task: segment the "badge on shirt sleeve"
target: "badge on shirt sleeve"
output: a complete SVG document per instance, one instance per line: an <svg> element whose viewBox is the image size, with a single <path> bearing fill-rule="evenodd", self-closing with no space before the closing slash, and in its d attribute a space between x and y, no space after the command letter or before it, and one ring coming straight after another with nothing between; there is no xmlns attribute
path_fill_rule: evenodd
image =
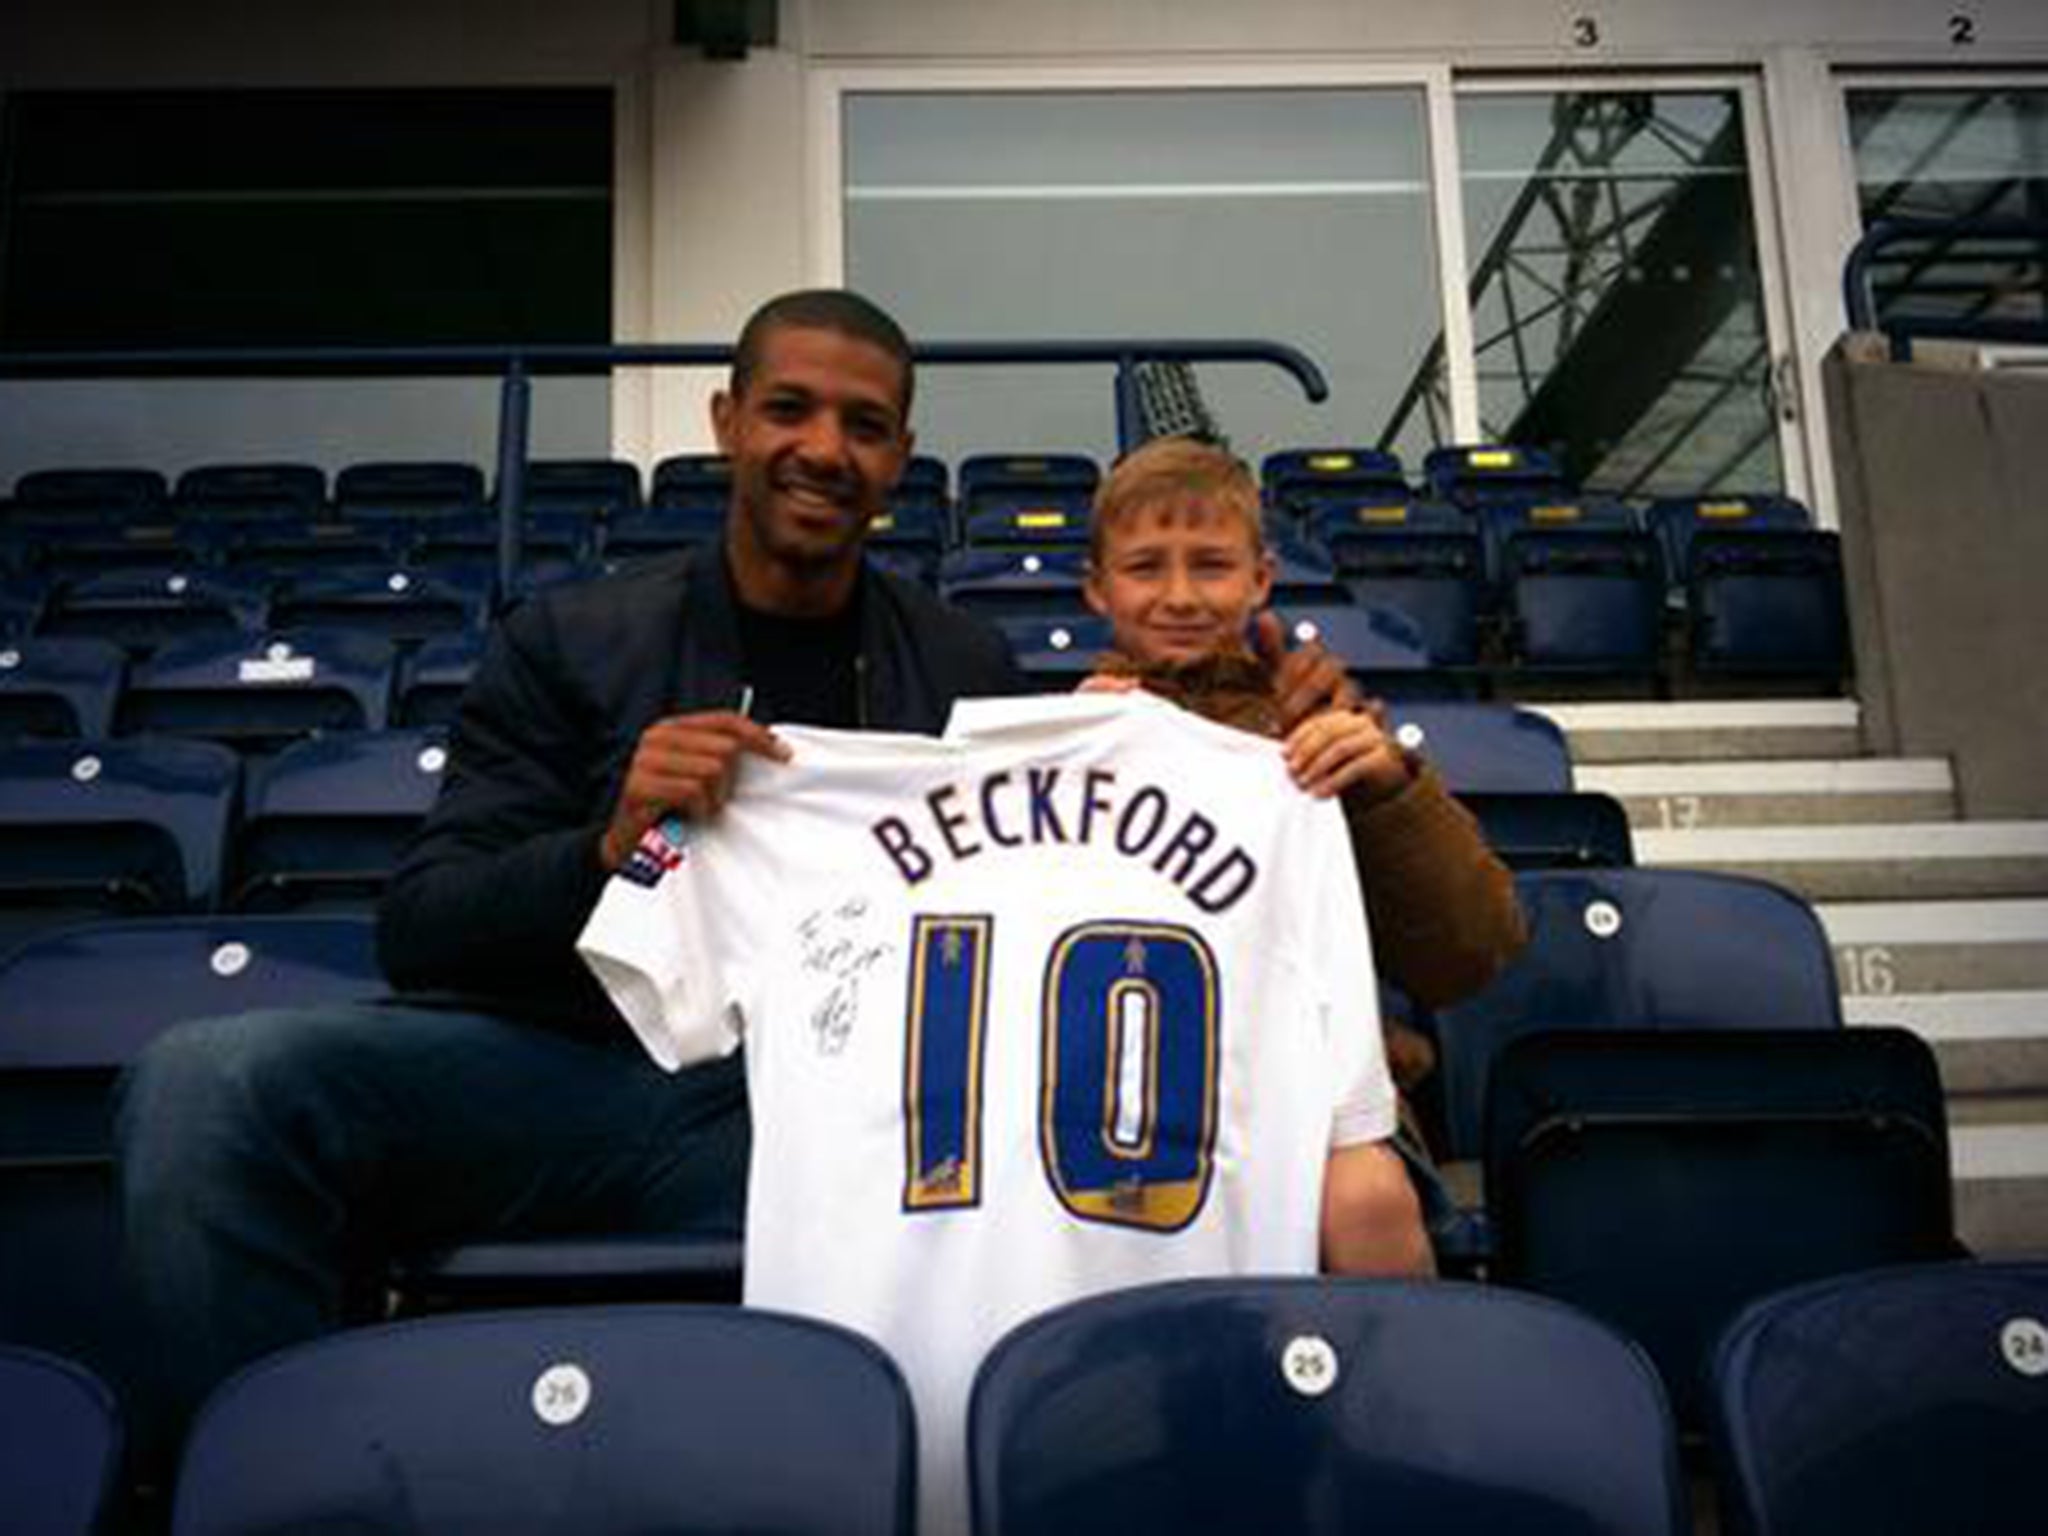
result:
<svg viewBox="0 0 2048 1536"><path fill-rule="evenodd" d="M647 888L654 888L666 874L683 863L692 834L690 827L678 817L668 816L648 828L641 836L633 852L618 871L624 877Z"/></svg>

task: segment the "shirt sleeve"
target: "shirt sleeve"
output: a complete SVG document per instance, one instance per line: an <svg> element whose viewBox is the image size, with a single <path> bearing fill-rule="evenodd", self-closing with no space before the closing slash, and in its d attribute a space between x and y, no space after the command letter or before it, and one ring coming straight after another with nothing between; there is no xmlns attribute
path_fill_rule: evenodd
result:
<svg viewBox="0 0 2048 1536"><path fill-rule="evenodd" d="M624 869L609 880L577 942L577 951L655 1062L670 1072L730 1053L740 1042L740 1018L730 978L735 969L721 947L715 915L721 910L716 855L706 848L690 846L687 829L669 821L649 832Z"/></svg>
<svg viewBox="0 0 2048 1536"><path fill-rule="evenodd" d="M1315 982L1331 1096L1330 1145L1335 1148L1388 1139L1398 1126L1395 1092L1385 1057L1371 936L1341 814L1331 801L1310 801L1304 806L1310 878L1303 883L1300 931L1304 960Z"/></svg>

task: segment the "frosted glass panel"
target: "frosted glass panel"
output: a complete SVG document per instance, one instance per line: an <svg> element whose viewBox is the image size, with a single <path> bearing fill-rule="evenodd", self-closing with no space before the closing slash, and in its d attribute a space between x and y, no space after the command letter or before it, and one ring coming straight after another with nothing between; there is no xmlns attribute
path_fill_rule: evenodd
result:
<svg viewBox="0 0 2048 1536"><path fill-rule="evenodd" d="M1243 365L1201 366L1199 387L1236 449L1250 458L1284 445L1378 442L1397 395L1441 331L1421 92L1416 88L1286 91L859 94L845 109L847 280L891 308L921 341L1162 336L1277 340L1302 348L1324 368L1333 399L1314 407L1284 374ZM930 370L921 384L918 428L925 447L944 456L1007 447L1113 452L1115 428L1108 367ZM1432 439L1420 421L1394 446L1414 462Z"/></svg>

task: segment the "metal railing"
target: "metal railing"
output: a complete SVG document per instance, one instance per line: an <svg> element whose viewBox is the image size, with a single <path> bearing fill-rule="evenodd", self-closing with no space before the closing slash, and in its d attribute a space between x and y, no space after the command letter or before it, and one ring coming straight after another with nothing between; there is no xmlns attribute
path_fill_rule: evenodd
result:
<svg viewBox="0 0 2048 1536"><path fill-rule="evenodd" d="M605 373L619 367L725 367L734 358L734 345L653 343L205 349L0 353L0 378L206 378L423 376L498 377L500 393L496 462L497 562L501 590L509 591L518 563L534 376ZM1119 450L1127 450L1139 440L1142 401L1136 366L1143 362L1257 364L1275 367L1292 377L1312 404L1328 399L1329 385L1320 367L1301 350L1281 343L1240 339L1110 338L1065 340L927 343L912 350L917 366L1104 364L1115 366L1114 402Z"/></svg>
<svg viewBox="0 0 2048 1536"><path fill-rule="evenodd" d="M1843 267L1843 300L1853 330L1884 332L1894 361L1909 361L1915 339L1927 338L2048 345L2048 220L1982 218L1954 220L1886 219L1874 224L1853 247ZM2004 261L2026 276L2024 288L2045 311L2033 319L1980 314L1881 313L1875 268L1899 260L1902 249L1918 253L1900 288L1902 296L1914 293L1913 280L1943 260ZM1973 285L1979 311L1999 299L2005 290L1988 282ZM1953 284L1940 288L1943 297L1955 297Z"/></svg>

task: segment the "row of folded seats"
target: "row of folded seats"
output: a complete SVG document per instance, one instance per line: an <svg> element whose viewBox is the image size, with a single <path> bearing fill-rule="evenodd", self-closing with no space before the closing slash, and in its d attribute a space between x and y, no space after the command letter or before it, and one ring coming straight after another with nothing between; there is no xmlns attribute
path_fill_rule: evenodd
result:
<svg viewBox="0 0 2048 1536"><path fill-rule="evenodd" d="M1454 1268L1485 1279L1491 1296L1526 1291L1587 1313L1631 1342L1620 1347L1692 1444L1716 1418L1713 1342L1747 1304L1782 1288L1891 1265L1957 1262L1942 1085L1926 1044L1904 1029L1843 1026L1824 935L1804 902L1765 883L1697 871L1612 869L1521 873L1516 886L1533 931L1529 950L1482 996L1434 1017L1443 1090L1433 1115L1444 1151L1483 1170L1479 1243ZM0 1275L0 1337L83 1360L147 1416L152 1353L119 1293L106 1131L107 1091L123 1062L179 1018L364 998L380 990L367 917L299 914L140 919L65 929L39 938L0 963L0 1232L14 1261ZM705 1288L707 1257L698 1239L493 1245L487 1254L393 1255L393 1304L402 1315L439 1311L479 1296L527 1303L691 1294ZM1346 1287L1303 1284L1292 1297L1301 1330L1361 1350L1376 1331L1435 1348L1453 1336L1501 1345L1483 1309L1436 1326L1354 1327L1340 1322ZM2013 1390L2009 1372L2037 1371L2048 1347L2039 1311L2011 1314L1971 1348L1982 1393ZM1158 1367L1203 1378L1224 1334L1196 1331ZM1525 1387L1553 1409L1586 1384L1565 1363ZM1887 1376L1884 1389L1844 1385L1831 1399L1887 1401L1902 1387ZM1494 1392L1516 1377L1509 1353L1481 1353ZM1324 1446L1332 1459L1386 1423L1377 1415ZM1207 1412L1238 1394L1181 1380ZM1532 1434L1549 1416L1529 1402L1511 1414ZM1777 1395L1808 1400L1819 1390L1808 1376ZM1339 1381L1377 1377L1358 1355ZM1626 1521L1568 1529L1665 1529ZM737 1252L725 1241L709 1262L732 1266ZM341 1394L353 1415L377 1399ZM1331 1436L1327 1421L1308 1420L1303 1432Z"/></svg>
<svg viewBox="0 0 2048 1536"><path fill-rule="evenodd" d="M1068 1304L1012 1330L980 1364L971 1393L968 1446L974 1536L1122 1536L1191 1531L1512 1531L1521 1536L1829 1536L1947 1531L2026 1536L2039 1529L2036 1466L2048 1427L2039 1360L2048 1263L1909 1264L1774 1290L1745 1307L1712 1341L1710 1450L1718 1498L1697 1521L1665 1397L1629 1342L1578 1309L1492 1289L1444 1283L1224 1280L1145 1286ZM709 1533L748 1530L899 1536L912 1529L919 1472L914 1408L895 1362L863 1338L804 1318L723 1308L599 1308L475 1313L362 1329L272 1355L213 1394L181 1459L173 1536L327 1529ZM87 1536L116 1501L122 1413L105 1383L63 1358L0 1346L0 1500L25 1532Z"/></svg>
<svg viewBox="0 0 2048 1536"><path fill-rule="evenodd" d="M309 644L278 641L253 657L237 645L186 641L123 673L113 649L95 641L33 641L0 655L0 830L10 854L0 878L0 942L87 913L274 911L307 907L368 909L437 791L446 758L443 723L476 656L427 648L396 664L387 642L332 634ZM1623 866L1634 859L1626 812L1612 796L1576 790L1566 738L1550 718L1513 705L1465 701L1401 703L1389 719L1397 741L1432 760L1509 863L1517 868Z"/></svg>
<svg viewBox="0 0 2048 1536"><path fill-rule="evenodd" d="M1289 450L1268 455L1260 467L1266 519L1279 563L1276 602L1303 623L1356 643L1356 665L1399 693L1429 687L1471 692L1496 672L1650 680L1683 675L1787 678L1837 687L1850 668L1837 539L1796 502L1777 496L1671 499L1643 508L1575 491L1545 453L1521 448L1435 449L1416 488L1393 454L1367 449ZM500 530L480 469L461 463L360 464L339 471L331 488L312 465L208 466L186 472L172 491L150 470L50 470L23 475L0 521L0 573L12 572L0 616L17 633L90 631L149 584L217 582L220 608L283 602L290 623L310 612L411 626L404 639L474 620L488 602L716 537L728 505L728 465L715 455L681 455L660 462L644 500L636 468L620 461L543 461L527 467L514 592L490 589ZM1090 502L1101 469L1087 455L984 455L963 459L955 478L940 460L920 456L872 538L877 557L1001 623L1040 671L1062 676L1101 636L1079 593ZM430 589L442 611L431 620L416 613Z"/></svg>

